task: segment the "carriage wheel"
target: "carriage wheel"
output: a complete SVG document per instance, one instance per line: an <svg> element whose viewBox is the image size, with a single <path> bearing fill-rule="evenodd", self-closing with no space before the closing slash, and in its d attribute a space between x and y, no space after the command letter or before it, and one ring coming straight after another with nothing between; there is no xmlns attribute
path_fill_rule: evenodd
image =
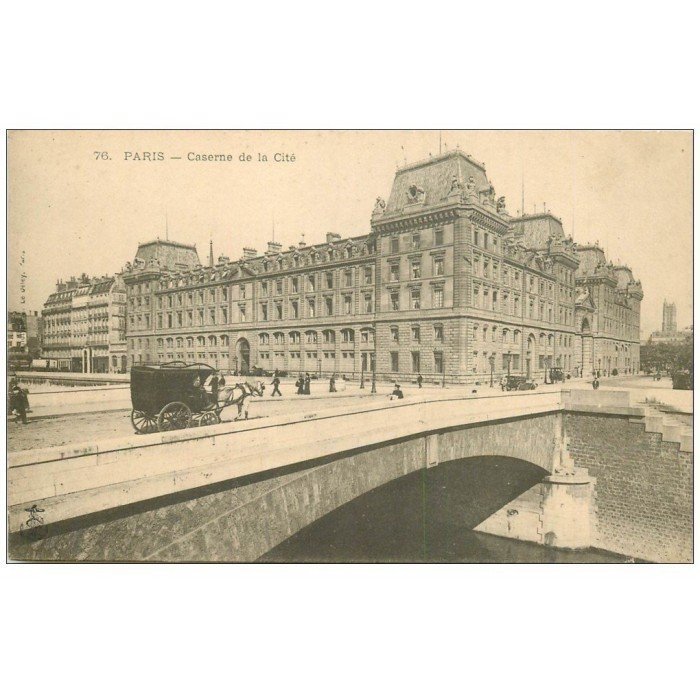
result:
<svg viewBox="0 0 700 700"><path fill-rule="evenodd" d="M157 423L157 418L152 414L137 410L132 410L131 415L131 422L137 434L144 434L152 432L156 429Z"/></svg>
<svg viewBox="0 0 700 700"><path fill-rule="evenodd" d="M160 412L158 416L157 423L159 431L169 431L183 429L188 427L190 423L192 413L188 406L181 402L173 402L166 405Z"/></svg>
<svg viewBox="0 0 700 700"><path fill-rule="evenodd" d="M214 411L207 411L202 413L196 421L197 426L201 426L214 425L219 424L221 421L220 417L218 413Z"/></svg>

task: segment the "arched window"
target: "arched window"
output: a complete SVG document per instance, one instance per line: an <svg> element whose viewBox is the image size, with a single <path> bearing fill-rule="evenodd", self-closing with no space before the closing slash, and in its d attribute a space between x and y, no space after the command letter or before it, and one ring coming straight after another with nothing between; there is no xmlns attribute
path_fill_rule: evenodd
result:
<svg viewBox="0 0 700 700"><path fill-rule="evenodd" d="M331 344L335 343L335 331L331 330L324 330L323 333L323 342L326 343Z"/></svg>
<svg viewBox="0 0 700 700"><path fill-rule="evenodd" d="M361 343L366 344L374 342L374 333L373 329L369 328L362 328L361 331Z"/></svg>
<svg viewBox="0 0 700 700"><path fill-rule="evenodd" d="M229 337L225 335L222 335L220 338L220 342L222 346L229 346Z"/></svg>
<svg viewBox="0 0 700 700"><path fill-rule="evenodd" d="M197 339L197 346L200 347L200 348L205 346L205 337L203 336L198 336Z"/></svg>
<svg viewBox="0 0 700 700"><path fill-rule="evenodd" d="M510 333L509 329L505 328L504 327L502 334L502 339L504 344L510 343Z"/></svg>
<svg viewBox="0 0 700 700"><path fill-rule="evenodd" d="M180 337L179 336L176 340L176 347L178 348L182 348L183 346L183 339Z"/></svg>
<svg viewBox="0 0 700 700"><path fill-rule="evenodd" d="M350 343L354 342L354 331L351 329L344 329L341 331L342 337L342 343Z"/></svg>
<svg viewBox="0 0 700 700"><path fill-rule="evenodd" d="M260 345L265 345L269 344L269 334L265 333L261 333L259 336L259 341Z"/></svg>
<svg viewBox="0 0 700 700"><path fill-rule="evenodd" d="M274 336L274 340L275 344L280 345L284 344L284 334L281 332L275 332L273 338Z"/></svg>
<svg viewBox="0 0 700 700"><path fill-rule="evenodd" d="M208 342L210 347L216 347L217 345L217 340L216 336L212 335L211 334L208 338Z"/></svg>
<svg viewBox="0 0 700 700"><path fill-rule="evenodd" d="M310 330L305 332L305 342L308 344L316 344L318 341L317 331Z"/></svg>
<svg viewBox="0 0 700 700"><path fill-rule="evenodd" d="M486 326L484 326L482 330L482 339L485 343L487 341L488 327Z"/></svg>
<svg viewBox="0 0 700 700"><path fill-rule="evenodd" d="M158 338L157 341L157 348L160 350L162 350L164 345L164 341L163 338Z"/></svg>
<svg viewBox="0 0 700 700"><path fill-rule="evenodd" d="M297 331L293 331L289 333L289 340L290 344L299 344L300 342L300 333Z"/></svg>
<svg viewBox="0 0 700 700"><path fill-rule="evenodd" d="M494 326L492 328L492 336L491 338L494 343L497 339L497 328L498 327Z"/></svg>
<svg viewBox="0 0 700 700"><path fill-rule="evenodd" d="M166 347L170 349L173 348L173 338L167 338L166 341Z"/></svg>
<svg viewBox="0 0 700 700"><path fill-rule="evenodd" d="M188 348L192 348L194 345L194 338L192 337L187 337L186 341L186 345Z"/></svg>

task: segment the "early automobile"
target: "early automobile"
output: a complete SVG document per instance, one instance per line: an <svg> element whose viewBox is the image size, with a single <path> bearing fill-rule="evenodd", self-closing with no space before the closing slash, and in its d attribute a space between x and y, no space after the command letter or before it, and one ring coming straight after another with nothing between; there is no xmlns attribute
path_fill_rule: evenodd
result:
<svg viewBox="0 0 700 700"><path fill-rule="evenodd" d="M507 391L516 390L528 390L536 388L537 384L533 380L521 375L509 375L506 379L505 388Z"/></svg>

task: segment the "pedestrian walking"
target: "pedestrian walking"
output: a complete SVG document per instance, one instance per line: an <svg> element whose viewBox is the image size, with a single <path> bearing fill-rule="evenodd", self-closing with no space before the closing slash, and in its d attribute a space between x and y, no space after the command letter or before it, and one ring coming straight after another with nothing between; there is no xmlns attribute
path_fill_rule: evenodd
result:
<svg viewBox="0 0 700 700"><path fill-rule="evenodd" d="M273 389L271 396L275 396L276 395L282 397L281 393L279 389L280 381L279 376L275 375L272 381Z"/></svg>
<svg viewBox="0 0 700 700"><path fill-rule="evenodd" d="M600 383L597 377L593 380L592 385L594 390L597 390L599 387Z"/></svg>
<svg viewBox="0 0 700 700"><path fill-rule="evenodd" d="M423 378L421 374L418 374L417 381L419 390L421 387L422 389Z"/></svg>
<svg viewBox="0 0 700 700"><path fill-rule="evenodd" d="M307 395L310 395L310 385L311 379L309 373L307 372L304 379L303 384L303 393Z"/></svg>
<svg viewBox="0 0 700 700"><path fill-rule="evenodd" d="M504 376L502 376L500 382L500 386L502 391L505 391L506 389L507 382L507 378Z"/></svg>
<svg viewBox="0 0 700 700"><path fill-rule="evenodd" d="M15 422L21 421L24 425L28 423L26 414L29 404L27 396L28 392L20 387L17 380L13 380L10 389L10 413L16 412L17 416Z"/></svg>
<svg viewBox="0 0 700 700"><path fill-rule="evenodd" d="M304 393L304 378L302 374L300 374L298 379L295 384L297 388L297 394L300 395Z"/></svg>
<svg viewBox="0 0 700 700"><path fill-rule="evenodd" d="M329 393L336 393L336 381L335 374L332 374L329 381Z"/></svg>

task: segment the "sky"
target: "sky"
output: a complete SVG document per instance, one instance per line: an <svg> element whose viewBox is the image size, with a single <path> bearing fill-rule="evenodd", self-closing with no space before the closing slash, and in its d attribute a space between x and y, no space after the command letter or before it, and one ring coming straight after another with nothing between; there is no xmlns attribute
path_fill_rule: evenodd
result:
<svg viewBox="0 0 700 700"><path fill-rule="evenodd" d="M8 310L40 310L58 280L86 273L92 276L115 273L134 258L139 243L168 235L171 240L195 244L204 263L212 240L215 254L239 258L245 245L263 253L272 237L285 246L298 244L303 233L307 244L323 242L327 231L347 236L367 234L376 196L388 199L396 167L458 147L482 162L498 196L504 195L511 215L521 208L523 185L526 213L548 209L563 221L565 231L579 243L599 242L611 260L629 265L643 286L642 338L660 327L663 299L677 302L679 328L692 324L692 136L691 132L523 131L198 131L190 132L136 131L15 131L8 134ZM231 162L192 161L188 154L231 154Z"/></svg>

